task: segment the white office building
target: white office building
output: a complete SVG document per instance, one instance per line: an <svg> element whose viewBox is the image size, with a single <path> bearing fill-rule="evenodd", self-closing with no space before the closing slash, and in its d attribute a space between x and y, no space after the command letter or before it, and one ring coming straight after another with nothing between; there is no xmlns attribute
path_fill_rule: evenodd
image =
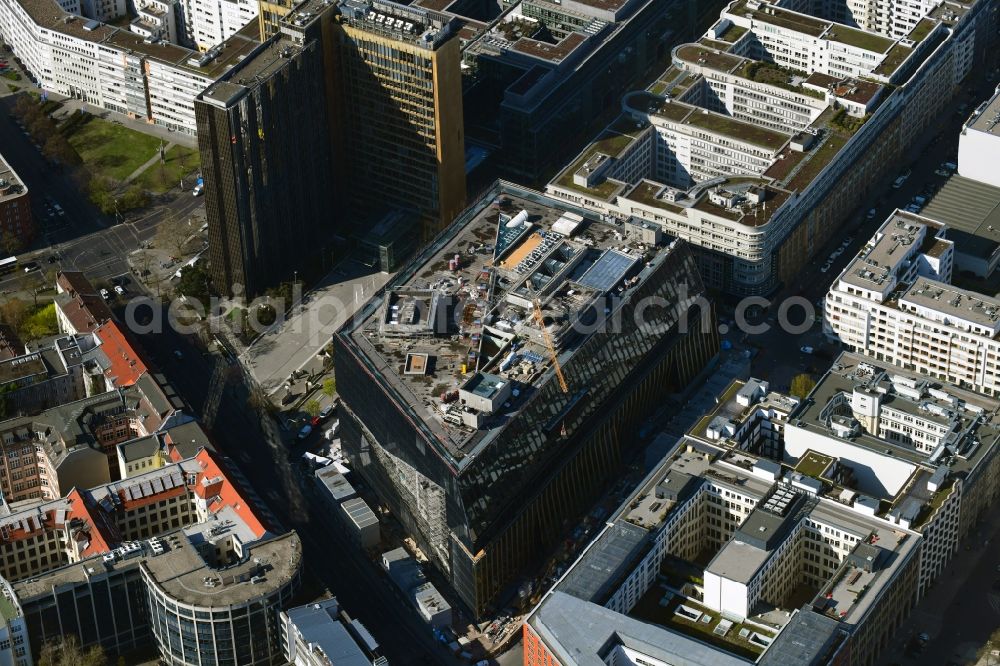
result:
<svg viewBox="0 0 1000 666"><path fill-rule="evenodd" d="M180 0L183 23L183 39L201 51L206 51L230 38L251 22L256 22L258 14L258 3L254 0Z"/></svg>
<svg viewBox="0 0 1000 666"><path fill-rule="evenodd" d="M996 168L1000 156L1000 87L991 98L977 108L963 126L959 139L958 172L963 177L1000 188L1000 171Z"/></svg>
<svg viewBox="0 0 1000 666"><path fill-rule="evenodd" d="M827 241L849 212L911 144L933 126L972 67L973 55L986 47L976 41L998 18L987 2L956 4L898 3L899 21L878 30L857 27L831 3L739 0L729 5L700 41L675 47L672 65L648 90L627 94L621 115L547 185L546 193L609 218L641 221L692 244L703 280L711 287L734 295L763 295L799 279L803 267ZM850 11L868 11L859 4Z"/></svg>
<svg viewBox="0 0 1000 666"><path fill-rule="evenodd" d="M824 330L828 336L841 342L850 350L935 378L992 396L1000 396L1000 300L953 286L951 280L954 258L954 244L945 238L947 227L930 219L896 211L831 286L825 301Z"/></svg>
<svg viewBox="0 0 1000 666"><path fill-rule="evenodd" d="M180 47L167 41L110 26L69 12L53 0L0 0L0 40L9 45L43 89L80 100L95 107L109 110L190 135L195 135L194 97L259 46L257 27L252 24L204 54ZM164 9L162 29L170 32L167 3L156 0L144 6L140 18L147 14L152 18L160 9Z"/></svg>

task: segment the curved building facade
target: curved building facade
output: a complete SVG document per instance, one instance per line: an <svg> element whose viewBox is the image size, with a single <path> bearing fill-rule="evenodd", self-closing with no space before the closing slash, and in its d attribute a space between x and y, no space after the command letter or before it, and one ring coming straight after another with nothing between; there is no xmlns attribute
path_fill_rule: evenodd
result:
<svg viewBox="0 0 1000 666"><path fill-rule="evenodd" d="M301 544L293 532L289 537L268 542L278 547L266 558L281 557L283 566L292 568L283 573L276 572L275 562L266 561L259 554L235 569L215 572L213 576L204 576L203 570L188 574L194 581L185 581L183 576L161 578L162 574L145 563L141 568L147 591L151 629L164 663L172 665L213 666L254 666L284 663L279 613L289 606L300 584ZM233 584L241 590L236 596L225 589Z"/></svg>

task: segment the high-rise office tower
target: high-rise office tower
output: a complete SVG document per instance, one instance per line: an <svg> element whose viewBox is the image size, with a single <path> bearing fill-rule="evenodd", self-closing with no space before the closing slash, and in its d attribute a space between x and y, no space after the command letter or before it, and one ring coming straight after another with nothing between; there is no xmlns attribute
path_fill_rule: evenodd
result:
<svg viewBox="0 0 1000 666"><path fill-rule="evenodd" d="M340 117L334 124L335 138L347 160L347 198L360 210L377 210L392 206L412 209L422 214L424 237L429 237L448 224L465 206L466 193L460 57L460 40L450 17L432 11L385 1L347 0L340 2L333 47L335 75L339 81Z"/></svg>
<svg viewBox="0 0 1000 666"><path fill-rule="evenodd" d="M319 272L331 256L326 251L338 226L331 191L335 187L329 130L328 91L318 24L314 30L307 27L271 39L195 99L202 168L205 180L212 281L218 291L251 297L284 280L292 279L295 272Z"/></svg>
<svg viewBox="0 0 1000 666"><path fill-rule="evenodd" d="M288 16L298 3L298 0L258 0L258 18L260 30L260 40L264 41L280 33L281 22Z"/></svg>
<svg viewBox="0 0 1000 666"><path fill-rule="evenodd" d="M688 245L673 242L651 224L616 227L584 216L535 192L502 183L484 195L404 268L358 317L334 335L334 360L340 396L341 440L356 473L361 475L454 589L457 597L478 617L520 576L530 576L541 555L561 540L579 515L586 512L636 442L635 429L673 393L682 391L715 355L719 342L713 312Z"/></svg>

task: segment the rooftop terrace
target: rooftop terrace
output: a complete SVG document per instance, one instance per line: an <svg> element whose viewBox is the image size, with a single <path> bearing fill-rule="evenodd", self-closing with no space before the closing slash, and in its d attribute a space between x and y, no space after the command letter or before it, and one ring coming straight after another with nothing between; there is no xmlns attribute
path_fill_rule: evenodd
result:
<svg viewBox="0 0 1000 666"><path fill-rule="evenodd" d="M27 192L27 188L24 183L4 159L0 154L0 202L12 199L21 196Z"/></svg>
<svg viewBox="0 0 1000 666"><path fill-rule="evenodd" d="M579 317L593 311L598 299L611 292L627 299L627 292L642 280L649 266L655 266L670 250L647 247L639 241L625 236L614 226L587 218L553 200L525 191L512 189L458 223L387 286L386 293L370 304L349 335L357 349L456 465L481 443L503 428L542 384L553 380L551 355L535 316L535 301L541 305L547 334L565 366L576 348L565 346ZM414 306L414 312L430 307L440 325L433 331L399 331L399 325L415 320L403 314L397 295L401 293L437 294L437 306ZM493 375L505 383L502 390L483 396L469 390L469 381L478 373ZM406 358L415 354L426 355L425 373L406 372ZM480 407L474 415L457 399L461 390ZM517 336L517 348L510 344ZM497 379L486 383L495 387Z"/></svg>
<svg viewBox="0 0 1000 666"><path fill-rule="evenodd" d="M850 353L842 353L821 379L808 397L792 415L790 424L816 432L822 432L850 446L863 448L910 466L947 464L952 473L962 473L974 469L1000 438L1000 402L977 393L909 372L895 366L886 366L869 358ZM886 439L856 427L848 439L836 435L831 423L840 415L844 418L842 397L850 398L857 387L881 396L881 405L942 426L947 434L944 439L946 450L929 454L916 449L912 444ZM897 489L888 488L890 495L881 499L893 499Z"/></svg>

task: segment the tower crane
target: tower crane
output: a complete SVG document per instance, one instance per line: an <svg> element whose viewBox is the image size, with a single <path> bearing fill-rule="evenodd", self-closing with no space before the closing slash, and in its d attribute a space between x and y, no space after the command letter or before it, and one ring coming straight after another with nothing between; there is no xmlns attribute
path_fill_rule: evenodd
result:
<svg viewBox="0 0 1000 666"><path fill-rule="evenodd" d="M534 299L534 317L539 327L550 356L561 389L563 393L569 393L569 389L557 358L556 350L544 323L544 319L541 309L540 300Z"/></svg>

